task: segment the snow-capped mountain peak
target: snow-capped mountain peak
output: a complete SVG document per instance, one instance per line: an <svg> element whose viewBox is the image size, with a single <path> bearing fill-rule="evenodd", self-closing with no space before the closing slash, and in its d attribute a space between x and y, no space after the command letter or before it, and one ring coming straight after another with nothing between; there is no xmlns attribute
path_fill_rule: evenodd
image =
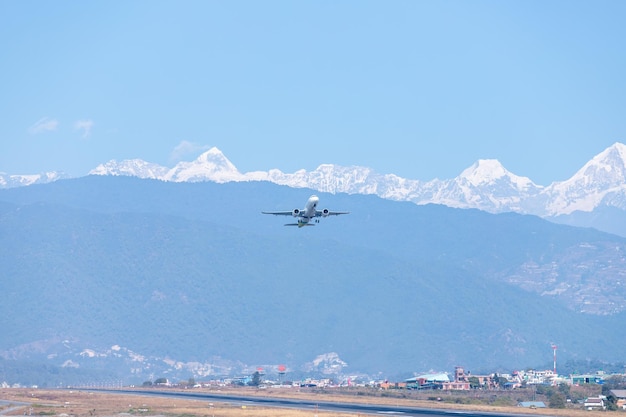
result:
<svg viewBox="0 0 626 417"><path fill-rule="evenodd" d="M165 175L164 179L168 181L183 182L193 182L211 180L219 183L233 181L239 181L243 180L243 176L237 169L223 154L218 148L214 147L200 155L197 159L191 162L180 162Z"/></svg>
<svg viewBox="0 0 626 417"><path fill-rule="evenodd" d="M580 174L588 176L593 176L595 180L609 181L618 185L624 184L626 180L626 145L620 143L616 143L597 155L580 170L576 175Z"/></svg>
<svg viewBox="0 0 626 417"><path fill-rule="evenodd" d="M140 159L131 159L119 162L115 160L111 160L103 164L101 164L89 172L89 175L102 175L125 176L134 176L146 179L154 179L159 178L166 174L169 169L157 164L147 162Z"/></svg>
<svg viewBox="0 0 626 417"><path fill-rule="evenodd" d="M476 187L484 185L491 185L497 182L497 181L505 179L514 184L520 189L525 189L534 184L529 178L517 176L506 170L502 164L497 159L480 159L460 174L459 178L464 179L469 183Z"/></svg>
<svg viewBox="0 0 626 417"><path fill-rule="evenodd" d="M626 163L626 145L619 142L615 142L611 147L607 148L606 152L609 153L613 152L617 152L619 155L621 160L625 163Z"/></svg>
<svg viewBox="0 0 626 417"><path fill-rule="evenodd" d="M546 210L549 215L567 214L577 211L590 212L601 204L620 207L626 199L626 144L616 143L597 155L588 162L568 180L554 184L545 192L551 197Z"/></svg>
<svg viewBox="0 0 626 417"><path fill-rule="evenodd" d="M440 204L460 208L474 208L494 213L513 212L549 217L570 214L577 211L590 212L600 206L614 207L626 211L626 145L617 142L594 157L568 180L554 183L546 187L534 184L529 178L515 175L509 171L496 159L480 159L466 169L456 178L444 180L436 179L426 182L398 177L393 174L380 174L367 167L321 164L314 171L299 170L294 173L284 173L277 169L240 173L218 148L214 147L203 153L191 162L179 162L173 169L136 159L126 160L119 162L112 160L93 169L89 174L96 175L123 175L177 182L190 182L211 181L221 183L236 181L267 181L295 188L310 188L321 192L357 194L373 194L382 198L400 201L410 201L416 204ZM36 176L10 176L0 172L0 188L48 182L58 179L54 173Z"/></svg>
<svg viewBox="0 0 626 417"><path fill-rule="evenodd" d="M528 178L515 175L504 168L500 162L494 159L481 159L465 170L456 179L430 183L431 193L423 195L421 202L411 199L419 204L431 203L442 204L459 208L476 208L490 212L514 211L519 212L529 212L524 202L529 196L535 194L542 188L536 185Z"/></svg>
<svg viewBox="0 0 626 417"><path fill-rule="evenodd" d="M22 175L13 175L2 172L0 172L0 188L11 188L31 185L36 184L43 184L59 180L60 179L65 179L70 178L68 175L62 172L56 172L46 172L38 174Z"/></svg>
<svg viewBox="0 0 626 417"><path fill-rule="evenodd" d="M508 171L504 168L498 160L494 159L479 159L479 160L463 171L459 177L465 179L473 185L478 185L486 183L490 183L507 175Z"/></svg>
<svg viewBox="0 0 626 417"><path fill-rule="evenodd" d="M88 173L91 175L111 175L134 176L141 178L159 179L167 181L181 182L213 181L218 183L244 180L243 176L218 148L213 147L191 162L181 161L171 169L163 166L138 159L124 160L120 162L113 160L100 165Z"/></svg>
<svg viewBox="0 0 626 417"><path fill-rule="evenodd" d="M222 169L225 169L229 171L236 171L238 172L235 166L225 156L217 147L213 147L200 155L196 160L196 162L201 162L205 164L211 164Z"/></svg>

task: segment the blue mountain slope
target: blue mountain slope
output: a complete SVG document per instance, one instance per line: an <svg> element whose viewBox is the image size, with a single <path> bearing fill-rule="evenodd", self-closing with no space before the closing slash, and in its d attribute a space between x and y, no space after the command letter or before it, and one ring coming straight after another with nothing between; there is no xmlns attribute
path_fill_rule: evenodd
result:
<svg viewBox="0 0 626 417"><path fill-rule="evenodd" d="M260 211L287 210L302 207L313 190L291 188L263 182L217 184L213 183L170 183L126 177L108 177L92 176L46 184L0 191L0 200L23 204L42 201L101 212L136 212L169 214L195 220L211 221L266 235L287 236L314 232L316 237L323 237L400 252L409 252L411 257L423 253L430 258L434 255L444 258L452 253L451 244L463 247L462 257L469 251L478 254L496 249L519 253L517 246L543 245L542 250L552 245L552 239L571 244L584 239L604 239L607 234L594 230L552 224L534 216L526 216L508 213L495 215L477 210L463 210L434 205L419 206L406 202L393 202L373 196L315 193L321 196L320 206L332 209L351 211L350 215L324 219L318 227L296 230L280 227L292 218L262 215ZM624 238L614 237L621 242L626 242Z"/></svg>
<svg viewBox="0 0 626 417"><path fill-rule="evenodd" d="M551 356L550 342L557 342L561 357L621 360L621 342L626 336L623 326L615 326L624 314L607 317L576 314L556 298L542 297L498 280L498 272L528 258L553 256L580 242L611 242L619 246L624 241L595 231L555 225L530 216L491 215L475 211L389 202L374 197L320 194L322 207L351 211L350 215L324 219L315 228L283 228L284 218L261 215L259 211L300 208L311 192L262 183L226 184L175 184L124 178L92 177L0 192L0 246L0 263L3 267L1 317L9 317L0 336L0 352L41 338L64 337L79 339L87 346L124 345L140 353L200 361L217 355L251 364L286 363L295 368L322 353L337 352L354 371L393 372L420 369L447 369L460 364L473 368L520 367L543 363Z"/></svg>
<svg viewBox="0 0 626 417"><path fill-rule="evenodd" d="M596 208L591 212L586 212L576 211L568 215L563 215L550 218L550 221L561 224L574 224L587 227L594 227L598 229L624 237L626 236L626 215L625 211L615 207L607 206L601 206Z"/></svg>

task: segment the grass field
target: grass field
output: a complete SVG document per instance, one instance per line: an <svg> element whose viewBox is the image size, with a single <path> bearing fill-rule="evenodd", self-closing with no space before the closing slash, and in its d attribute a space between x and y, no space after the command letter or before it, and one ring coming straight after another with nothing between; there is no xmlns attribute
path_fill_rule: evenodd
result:
<svg viewBox="0 0 626 417"><path fill-rule="evenodd" d="M124 416L237 417L355 417L358 413L341 413L310 410L303 411L290 409L249 406L243 406L234 402L212 402L204 400L161 398L153 396L132 395L115 393L96 393L78 390L58 390L12 388L0 390L0 400L4 400L5 404L0 404L0 414L12 415L97 417ZM444 403L417 399L372 397L368 396L340 395L329 393L318 393L306 391L273 389L267 390L258 390L251 388L241 388L231 391L221 389L220 394L253 395L272 397L284 397L306 399L317 401L334 401L399 405L430 408L461 410L475 410L522 414L579 417L606 416L607 412L566 409L525 409L513 406ZM622 412L613 412L608 414L623 415Z"/></svg>

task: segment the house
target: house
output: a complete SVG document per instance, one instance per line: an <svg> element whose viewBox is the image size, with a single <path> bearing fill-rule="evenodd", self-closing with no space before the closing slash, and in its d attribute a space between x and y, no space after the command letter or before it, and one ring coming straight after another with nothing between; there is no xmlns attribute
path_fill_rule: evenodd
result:
<svg viewBox="0 0 626 417"><path fill-rule="evenodd" d="M616 405L618 409L626 410L626 390L621 389L617 389L615 390L611 390L610 392L612 396L616 398Z"/></svg>
<svg viewBox="0 0 626 417"><path fill-rule="evenodd" d="M385 389L402 389L407 388L407 384L404 382L390 382L384 381L386 382L382 382L379 384L380 388Z"/></svg>
<svg viewBox="0 0 626 417"><path fill-rule="evenodd" d="M424 374L416 377L410 378L405 380L406 387L410 389L436 389L441 388L443 383L450 382L449 376L445 373L435 373L433 374Z"/></svg>
<svg viewBox="0 0 626 417"><path fill-rule="evenodd" d="M474 379L477 383L479 387L484 388L491 389L495 388L495 383L493 375L473 375L468 371L466 372L463 367L459 366L455 366L455 372L454 383L470 383L470 379Z"/></svg>
<svg viewBox="0 0 626 417"><path fill-rule="evenodd" d="M516 371L514 374L515 379L517 379L519 383L524 382L529 385L538 384L545 384L549 382L554 380L557 376L553 370L534 370L530 369L525 371Z"/></svg>
<svg viewBox="0 0 626 417"><path fill-rule="evenodd" d="M446 382L442 383L442 389L445 390L470 390L470 383L468 382L458 382L454 381L456 382Z"/></svg>
<svg viewBox="0 0 626 417"><path fill-rule="evenodd" d="M605 401L604 403L604 399L601 395L600 397L590 397L585 400L583 405L585 409L590 410L605 410L606 408Z"/></svg>

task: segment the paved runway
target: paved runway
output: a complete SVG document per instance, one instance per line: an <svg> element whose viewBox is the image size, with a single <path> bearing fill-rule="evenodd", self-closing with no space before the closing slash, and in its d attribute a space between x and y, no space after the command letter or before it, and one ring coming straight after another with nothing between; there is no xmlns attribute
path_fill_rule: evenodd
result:
<svg viewBox="0 0 626 417"><path fill-rule="evenodd" d="M509 413L495 413L472 411L436 409L403 406L383 405L303 400L299 400L280 398L220 394L192 392L160 391L150 390L116 390L111 392L135 395L143 395L204 400L211 402L227 402L250 406L260 406L325 411L346 412L376 415L416 417L437 416L482 417L505 417L522 416L521 414Z"/></svg>

